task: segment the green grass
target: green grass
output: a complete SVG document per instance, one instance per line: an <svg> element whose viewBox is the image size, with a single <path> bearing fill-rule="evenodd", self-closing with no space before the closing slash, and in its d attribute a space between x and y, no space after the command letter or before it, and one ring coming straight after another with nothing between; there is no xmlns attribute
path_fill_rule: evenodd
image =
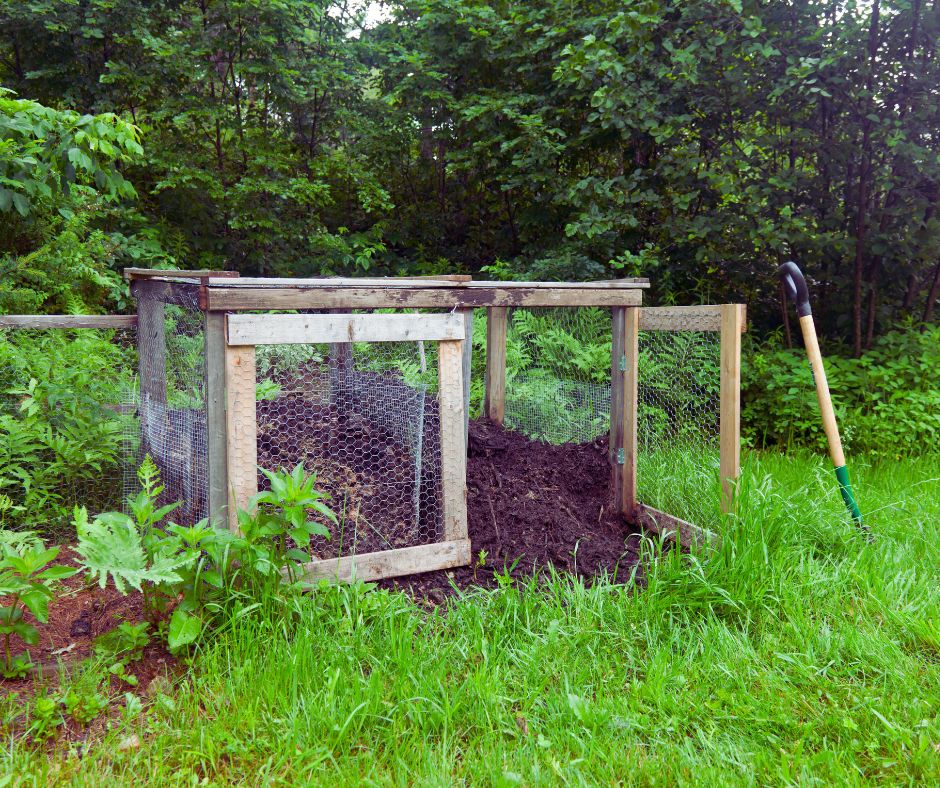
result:
<svg viewBox="0 0 940 788"><path fill-rule="evenodd" d="M719 552L707 559L658 553L651 541L648 586L643 590L600 583L588 589L567 577L465 595L447 613L429 614L403 596L353 587L319 589L308 597L281 602L270 599L243 614L201 655L170 698L157 700L141 717L115 729L81 756L62 748L51 757L16 740L5 743L5 771L36 782L203 784L513 784L676 783L859 783L873 781L932 784L940 779L940 463L928 458L876 465L853 462L857 491L877 539L867 545L847 522L829 466L808 456L749 456L740 488L739 511ZM115 744L132 731L141 735L142 747L120 753Z"/></svg>

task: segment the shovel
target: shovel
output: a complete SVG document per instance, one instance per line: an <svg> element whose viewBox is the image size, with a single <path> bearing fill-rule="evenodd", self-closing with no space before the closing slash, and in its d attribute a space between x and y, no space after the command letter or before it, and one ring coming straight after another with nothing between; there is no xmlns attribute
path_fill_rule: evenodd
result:
<svg viewBox="0 0 940 788"><path fill-rule="evenodd" d="M810 306L807 284L798 266L792 262L785 262L777 271L783 284L787 298L795 303L805 347L812 369L823 426L828 442L830 455L843 500L855 524L870 537L870 529L863 524L861 514L850 481L822 358Z"/></svg>

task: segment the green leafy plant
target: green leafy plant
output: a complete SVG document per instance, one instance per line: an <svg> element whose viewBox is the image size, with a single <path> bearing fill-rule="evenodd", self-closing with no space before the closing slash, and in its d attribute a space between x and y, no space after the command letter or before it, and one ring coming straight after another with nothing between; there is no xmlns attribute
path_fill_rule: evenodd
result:
<svg viewBox="0 0 940 788"><path fill-rule="evenodd" d="M45 549L41 542L32 539L16 540L6 537L0 541L0 594L6 603L0 607L0 632L4 640L4 677L13 678L25 675L32 665L28 649L14 656L11 646L11 639L15 634L28 646L38 643L39 632L34 625L25 620L25 612L29 611L40 624L48 621L48 604L54 594L53 587L57 582L74 574L77 570L73 568L59 565L49 566L59 554L59 547Z"/></svg>
<svg viewBox="0 0 940 788"><path fill-rule="evenodd" d="M30 707L29 718L28 734L33 741L41 742L55 735L57 728L64 724L64 718L62 714L62 701L59 695L55 694L51 695L40 694L35 696Z"/></svg>
<svg viewBox="0 0 940 788"><path fill-rule="evenodd" d="M93 688L77 686L69 689L64 696L63 703L66 713L79 724L86 725L100 715L108 705L109 700L106 694L100 691L97 687Z"/></svg>

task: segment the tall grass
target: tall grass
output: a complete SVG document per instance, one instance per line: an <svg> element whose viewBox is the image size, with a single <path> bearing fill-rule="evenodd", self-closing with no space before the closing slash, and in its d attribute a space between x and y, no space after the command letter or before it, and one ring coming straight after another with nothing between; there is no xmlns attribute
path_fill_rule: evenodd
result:
<svg viewBox="0 0 940 788"><path fill-rule="evenodd" d="M145 716L114 731L80 757L62 751L50 759L17 741L7 744L6 769L35 781L242 784L479 784L739 782L857 783L867 781L936 783L940 777L940 465L935 458L874 465L855 462L856 488L877 539L869 545L851 528L828 467L809 456L750 455L740 484L737 515L724 523L722 548L712 555L682 556L647 540L645 588L597 583L588 588L568 575L460 595L447 609L429 612L403 595L356 587L320 588L304 598L279 601L270 597L234 616L222 636L194 660L193 669L170 698L161 698ZM133 730L141 735L142 747L119 752L114 744Z"/></svg>

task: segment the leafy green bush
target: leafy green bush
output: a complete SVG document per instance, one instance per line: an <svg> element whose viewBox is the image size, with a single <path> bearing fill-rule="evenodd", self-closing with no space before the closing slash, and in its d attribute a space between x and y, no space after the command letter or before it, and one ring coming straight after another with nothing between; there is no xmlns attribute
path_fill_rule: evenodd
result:
<svg viewBox="0 0 940 788"><path fill-rule="evenodd" d="M937 452L940 442L940 326L922 330L911 327L884 335L871 350L858 359L828 355L824 361L845 446L852 451L888 455L913 455ZM790 447L799 445L825 450L826 443L820 420L812 375L803 349L782 350L760 347L746 353L743 367L742 420L748 442L757 447Z"/></svg>
<svg viewBox="0 0 940 788"><path fill-rule="evenodd" d="M113 491L120 490L119 467L126 418L118 406L132 384L135 352L132 347L122 347L113 341L113 332L82 331L68 332L0 331L0 408L0 492L13 500L5 521L11 526L50 529L68 521L75 499L96 490L88 504L99 510L117 502Z"/></svg>

